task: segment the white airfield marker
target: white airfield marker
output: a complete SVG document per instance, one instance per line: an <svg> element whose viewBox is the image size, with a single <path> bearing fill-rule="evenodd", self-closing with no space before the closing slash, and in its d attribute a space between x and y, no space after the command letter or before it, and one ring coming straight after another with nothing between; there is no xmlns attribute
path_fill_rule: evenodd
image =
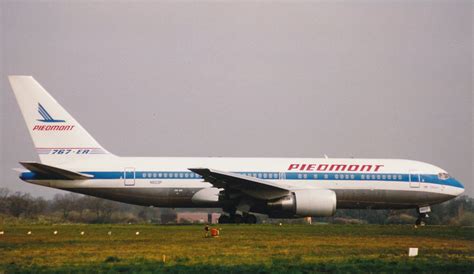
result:
<svg viewBox="0 0 474 274"><path fill-rule="evenodd" d="M414 257L418 255L418 248L409 248L409 251L408 256L410 257Z"/></svg>

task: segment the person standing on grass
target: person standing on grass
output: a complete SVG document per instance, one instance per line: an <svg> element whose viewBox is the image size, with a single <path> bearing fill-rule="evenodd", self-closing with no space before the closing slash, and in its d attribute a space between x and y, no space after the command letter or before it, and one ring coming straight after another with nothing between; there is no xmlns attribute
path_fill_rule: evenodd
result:
<svg viewBox="0 0 474 274"><path fill-rule="evenodd" d="M206 225L204 229L205 231L205 236L206 238L209 237L209 225Z"/></svg>

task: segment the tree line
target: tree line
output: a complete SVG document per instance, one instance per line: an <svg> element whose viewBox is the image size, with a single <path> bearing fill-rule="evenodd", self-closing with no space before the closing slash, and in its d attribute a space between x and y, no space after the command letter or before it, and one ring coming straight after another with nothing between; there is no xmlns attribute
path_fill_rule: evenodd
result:
<svg viewBox="0 0 474 274"><path fill-rule="evenodd" d="M46 199L42 197L33 197L31 194L22 192L12 192L5 188L0 188L0 223L12 223L30 221L48 223L68 222L77 223L141 223L153 221L159 217L160 213L166 213L170 211L153 208L131 205L90 196L73 193L63 193L57 194L51 199Z"/></svg>
<svg viewBox="0 0 474 274"><path fill-rule="evenodd" d="M13 192L5 188L0 188L0 224L8 224L24 222L47 223L60 223L64 222L75 223L176 223L178 212L222 212L218 209L174 209L148 207L132 205L74 193L63 193L57 194L51 199L46 199L42 197L33 197L30 193ZM417 215L415 210L371 210L367 209L355 210L337 210L335 216L323 218L313 218L313 221L336 223L348 223L395 224L407 224L414 223ZM432 207L428 224L436 224L474 226L474 199L467 196L463 196ZM291 220L272 220L263 215L258 215L259 222L267 223L282 222L289 222L296 223L305 221L303 219Z"/></svg>

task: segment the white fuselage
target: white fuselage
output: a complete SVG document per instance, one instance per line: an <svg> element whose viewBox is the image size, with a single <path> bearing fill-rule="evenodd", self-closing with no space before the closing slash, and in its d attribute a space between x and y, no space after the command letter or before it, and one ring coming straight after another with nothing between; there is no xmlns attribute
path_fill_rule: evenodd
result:
<svg viewBox="0 0 474 274"><path fill-rule="evenodd" d="M419 207L439 203L461 194L464 190L463 186L453 178L440 178L440 174L447 174L444 170L432 165L418 161L387 159L333 159L291 158L140 158L106 155L86 161L71 162L60 167L92 175L94 179L84 180L44 180L35 178L31 172L22 174L22 179L33 183L135 204L165 207L220 207L220 203L212 201L195 203L193 199L194 195L203 189L213 187L210 183L204 182L200 176L190 171L189 168L207 167L212 169L223 170L270 181L280 185L294 189L331 189L337 193L337 208L404 208Z"/></svg>

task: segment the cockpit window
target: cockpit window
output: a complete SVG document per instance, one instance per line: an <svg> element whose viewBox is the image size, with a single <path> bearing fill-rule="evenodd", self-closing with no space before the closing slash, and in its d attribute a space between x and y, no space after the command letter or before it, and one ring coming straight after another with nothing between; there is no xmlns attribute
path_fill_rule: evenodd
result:
<svg viewBox="0 0 474 274"><path fill-rule="evenodd" d="M439 173L438 176L439 179L444 180L449 179L450 177L448 173Z"/></svg>

